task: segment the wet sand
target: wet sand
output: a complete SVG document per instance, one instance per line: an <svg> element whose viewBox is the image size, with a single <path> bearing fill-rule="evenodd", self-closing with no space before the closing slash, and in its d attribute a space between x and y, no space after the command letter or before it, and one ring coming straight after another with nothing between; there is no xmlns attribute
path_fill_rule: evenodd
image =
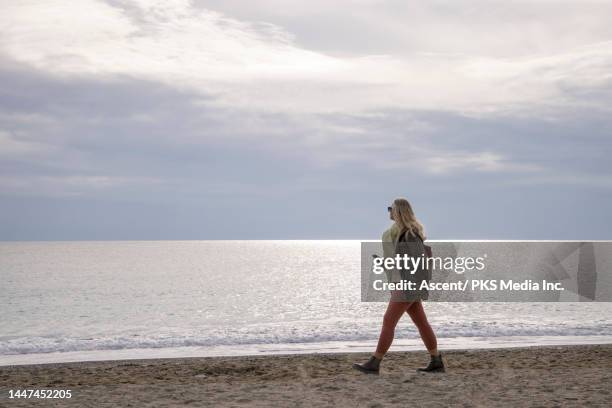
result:
<svg viewBox="0 0 612 408"><path fill-rule="evenodd" d="M0 367L0 407L53 406L91 407L108 406L135 407L207 407L216 406L303 407L318 406L363 407L407 406L430 407L450 406L467 407L514 406L545 407L610 406L612 394L612 345L590 345L476 350L454 350L445 352L446 374L418 374L414 369L427 363L429 357L423 352L392 352L386 357L380 375L366 375L351 369L351 363L365 360L369 355L361 353L167 359L107 361ZM71 399L8 399L8 389L71 389Z"/></svg>

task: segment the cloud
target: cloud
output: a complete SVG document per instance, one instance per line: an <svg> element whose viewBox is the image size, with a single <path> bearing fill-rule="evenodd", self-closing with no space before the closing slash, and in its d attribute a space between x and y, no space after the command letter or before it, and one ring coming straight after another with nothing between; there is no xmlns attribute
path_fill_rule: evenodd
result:
<svg viewBox="0 0 612 408"><path fill-rule="evenodd" d="M365 237L383 225L367 217L396 195L406 195L431 212L433 233L475 234L479 231L507 232L502 217L495 228L490 220L511 210L541 216L550 231L558 231L558 218L580 207L604 217L611 201L610 174L611 41L599 15L586 7L555 8L545 2L491 7L488 2L458 3L351 2L351 14L346 2L300 2L295 10L276 2L92 1L72 2L54 0L13 2L4 6L0 19L0 81L7 86L0 88L0 185L4 223L12 227L11 237L33 236L48 227L48 237L61 230L65 237L112 236L119 227L123 237L162 237L187 231L190 237L232 237L227 231L248 225L257 237ZM589 20L574 37L558 34L562 24ZM599 220L581 220L581 229L603 231ZM347 226L347 212L361 222ZM535 228L516 223L514 233L520 235L520 228ZM80 225L71 222L72 213L79 214ZM552 198L561 202L550 212ZM143 235L129 235L130 227Z"/></svg>
<svg viewBox="0 0 612 408"><path fill-rule="evenodd" d="M9 6L3 14L2 47L6 54L20 62L28 63L39 69L62 75L130 75L144 79L154 79L175 85L202 88L212 81L250 80L272 78L309 79L321 72L343 71L346 67L344 61L292 46L290 34L273 25L245 23L210 10L198 10L190 6L189 1L149 1L115 2L111 5L98 1L86 0L75 6L72 2L55 0L50 2L29 1Z"/></svg>
<svg viewBox="0 0 612 408"><path fill-rule="evenodd" d="M579 2L571 0L524 0L509 2L484 0L412 2L385 0L339 0L331 2L323 0L262 0L246 3L241 0L195 0L194 4L200 8L216 10L246 21L266 21L290 29L301 46L341 55L380 53L406 56L419 52L500 58L513 58L552 55L612 38L612 30L607 17L612 11L612 3L605 0L587 0Z"/></svg>
<svg viewBox="0 0 612 408"><path fill-rule="evenodd" d="M41 175L21 175L14 177L3 175L0 178L0 190L5 194L10 193L11 195L41 197L64 197L87 196L111 192L116 193L128 189L136 187L140 189L157 184L163 184L167 182L166 180L146 177L123 177L103 176L55 175L51 176Z"/></svg>
<svg viewBox="0 0 612 408"><path fill-rule="evenodd" d="M465 172L465 171L493 173L497 172L510 173L516 172L529 174L538 173L543 169L539 166L535 164L524 164L516 163L500 154L486 151L476 152L437 151L434 149L429 150L419 149L418 154L409 157L416 157L410 161L414 169L420 169L425 172L435 175L447 175L456 172ZM380 164L379 168L388 169L398 169L407 168L407 161L399 159L395 161L386 161Z"/></svg>
<svg viewBox="0 0 612 408"><path fill-rule="evenodd" d="M16 91L0 91L4 111L0 118L0 127L6 147L4 157L7 172L36 171L38 175L60 174L64 176L127 178L163 177L172 180L169 185L179 186L182 179L206 178L205 186L221 178L234 185L252 174L265 174L257 184L281 177L285 163L290 162L302 169L333 172L352 166L363 172L389 172L402 169L444 177L474 172L532 178L558 169L561 161L569 171L577 166L590 166L593 171L610 171L602 154L608 144L605 131L607 115L591 111L554 121L537 118L496 115L485 117L450 112L397 109L345 114L333 113L279 113L218 106L201 102L211 98L195 91L188 92L142 80L101 81L94 79L73 79L69 82L34 71L8 70L1 74L5 83L11 83ZM297 179L291 177L282 183L284 189Z"/></svg>
<svg viewBox="0 0 612 408"><path fill-rule="evenodd" d="M513 111L533 114L534 110L555 109L587 104L592 108L606 109L610 102L608 93L603 99L585 100L579 92L610 87L609 71L612 64L612 42L599 40L596 44L573 44L573 48L537 56L503 56L464 52L461 44L438 51L426 39L410 52L363 53L355 56L338 56L301 46L288 28L261 21L243 21L183 0L165 1L82 1L76 6L73 1L20 1L6 7L0 19L0 50L9 58L63 77L85 76L99 78L126 77L155 81L180 90L195 91L215 96L205 102L216 106L291 113L356 112L394 108L450 110L475 114L486 114ZM440 9L418 8L403 11L408 18L436 16L446 22L457 8L449 3ZM453 23L464 28L471 18L481 21L481 16L462 11L463 20L454 18ZM490 24L476 26L474 35L492 32ZM462 36L447 30L438 34L450 41ZM379 4L375 2L363 2L356 8L361 12ZM390 17L386 13L378 23L385 26ZM389 22L389 32L401 36ZM514 19L523 15L514 13Z"/></svg>

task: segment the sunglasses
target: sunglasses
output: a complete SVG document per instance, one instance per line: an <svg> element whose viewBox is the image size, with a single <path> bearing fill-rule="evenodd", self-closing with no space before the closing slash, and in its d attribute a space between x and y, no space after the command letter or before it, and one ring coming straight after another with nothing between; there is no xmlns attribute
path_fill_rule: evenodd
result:
<svg viewBox="0 0 612 408"><path fill-rule="evenodd" d="M387 207L388 212L391 212L392 211L392 207L388 206L390 207Z"/></svg>

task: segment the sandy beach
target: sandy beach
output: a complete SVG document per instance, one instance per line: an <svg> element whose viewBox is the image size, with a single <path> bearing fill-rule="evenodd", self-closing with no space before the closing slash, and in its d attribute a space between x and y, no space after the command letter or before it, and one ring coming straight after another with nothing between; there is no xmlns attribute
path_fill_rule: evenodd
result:
<svg viewBox="0 0 612 408"><path fill-rule="evenodd" d="M140 407L157 406L186 406L199 407L222 406L354 406L374 407L395 406L565 406L609 406L612 383L612 345L592 345L480 350L455 350L444 353L448 372L441 374L417 374L414 369L427 362L427 354L414 352L398 352L388 354L380 375L366 375L351 369L351 364L368 356L360 353L169 359L108 361L0 367L1 405L9 407L42 406L72 406L87 407L110 406ZM70 389L72 397L64 400L8 399L8 389Z"/></svg>

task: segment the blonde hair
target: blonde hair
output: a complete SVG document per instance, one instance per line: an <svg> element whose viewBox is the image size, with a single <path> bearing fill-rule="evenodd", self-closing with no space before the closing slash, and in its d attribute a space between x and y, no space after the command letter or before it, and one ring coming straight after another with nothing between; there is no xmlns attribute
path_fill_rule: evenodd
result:
<svg viewBox="0 0 612 408"><path fill-rule="evenodd" d="M423 225L418 221L410 204L405 198L396 198L393 202L394 219L400 230L408 230L413 235L419 235L424 240L426 239Z"/></svg>

